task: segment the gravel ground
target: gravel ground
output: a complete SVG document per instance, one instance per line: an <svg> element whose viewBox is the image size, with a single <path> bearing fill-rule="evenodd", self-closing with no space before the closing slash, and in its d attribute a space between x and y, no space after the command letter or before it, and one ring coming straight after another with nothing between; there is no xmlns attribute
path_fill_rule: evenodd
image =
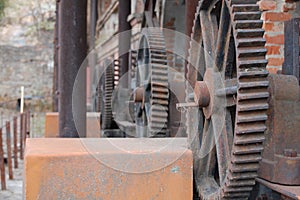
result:
<svg viewBox="0 0 300 200"><path fill-rule="evenodd" d="M6 182L7 190L0 190L0 199L3 200L22 200L23 184L23 161L20 161L19 159L19 165L18 169L13 168L13 180L9 180L8 177L8 170L6 165Z"/></svg>
<svg viewBox="0 0 300 200"><path fill-rule="evenodd" d="M22 200L23 186L23 160L19 160L19 168L17 169L13 169L13 173L14 179L9 181L8 176L8 169L6 164L6 182L7 190L2 191L0 186L0 200ZM35 113L31 113L31 137L33 138L44 137L45 121L45 113L43 112L39 112ZM14 111L15 110L11 110L0 108L0 128L1 126L2 128L6 121L12 121L13 117L15 116L19 116L19 113ZM4 131L3 136L3 141L5 141L6 136L5 135L5 130L2 131ZM6 152L6 145L4 142L4 151Z"/></svg>

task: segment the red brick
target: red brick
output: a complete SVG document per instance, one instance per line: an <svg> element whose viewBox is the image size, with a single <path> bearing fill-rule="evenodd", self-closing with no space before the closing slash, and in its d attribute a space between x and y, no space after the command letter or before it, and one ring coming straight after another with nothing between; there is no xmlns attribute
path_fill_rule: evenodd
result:
<svg viewBox="0 0 300 200"><path fill-rule="evenodd" d="M291 15L290 13L286 13L272 12L264 12L263 15L263 19L266 21L286 21L291 19Z"/></svg>
<svg viewBox="0 0 300 200"><path fill-rule="evenodd" d="M277 74L279 70L282 70L279 68L274 67L270 67L266 69L270 72L269 73L273 74Z"/></svg>
<svg viewBox="0 0 300 200"><path fill-rule="evenodd" d="M296 3L292 2L294 3L286 3L282 6L282 10L285 12L287 12L291 10L295 10L296 8Z"/></svg>
<svg viewBox="0 0 300 200"><path fill-rule="evenodd" d="M270 36L266 34L265 37L267 45L268 44L284 44L284 35L282 34L280 35Z"/></svg>
<svg viewBox="0 0 300 200"><path fill-rule="evenodd" d="M266 46L267 50L267 54L270 55L280 55L280 46Z"/></svg>
<svg viewBox="0 0 300 200"><path fill-rule="evenodd" d="M274 27L274 23L272 22L266 22L263 24L263 28L266 30L264 31L272 31Z"/></svg>
<svg viewBox="0 0 300 200"><path fill-rule="evenodd" d="M283 32L284 28L284 22L265 22L263 26L263 28L264 28L266 32Z"/></svg>
<svg viewBox="0 0 300 200"><path fill-rule="evenodd" d="M258 3L261 10L275 10L277 5L278 4L274 1L270 0L260 0L262 1L258 1L260 2Z"/></svg>
<svg viewBox="0 0 300 200"><path fill-rule="evenodd" d="M284 62L284 58L269 58L268 61L268 65L271 66L282 66L283 62Z"/></svg>

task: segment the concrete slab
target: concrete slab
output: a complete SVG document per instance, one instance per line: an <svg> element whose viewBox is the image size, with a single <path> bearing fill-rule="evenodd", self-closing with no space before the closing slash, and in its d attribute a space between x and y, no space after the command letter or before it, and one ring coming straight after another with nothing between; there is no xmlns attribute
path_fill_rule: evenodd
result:
<svg viewBox="0 0 300 200"><path fill-rule="evenodd" d="M192 155L191 151L187 149L186 139L180 138L148 139L79 139L46 138L42 139L27 139L25 158L25 178L24 183L26 199L83 199L120 200L139 199L144 200L157 199L184 200L192 199Z"/></svg>

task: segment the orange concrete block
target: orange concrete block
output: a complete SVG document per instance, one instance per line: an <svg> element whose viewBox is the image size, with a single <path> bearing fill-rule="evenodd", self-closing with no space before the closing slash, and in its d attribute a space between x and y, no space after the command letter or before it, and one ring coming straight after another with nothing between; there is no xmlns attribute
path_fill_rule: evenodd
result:
<svg viewBox="0 0 300 200"><path fill-rule="evenodd" d="M50 113L46 113L45 126L45 136L46 138L57 137L59 136L59 132L58 129L59 131L58 117L58 113L56 112L52 112Z"/></svg>
<svg viewBox="0 0 300 200"><path fill-rule="evenodd" d="M87 124L86 122L87 127L86 128L87 132L86 137L89 138L100 138L101 134L100 125L100 113L94 112L91 112L87 113Z"/></svg>
<svg viewBox="0 0 300 200"><path fill-rule="evenodd" d="M59 114L56 112L52 112L50 113L46 113L45 132L45 137L48 138L54 138L59 137ZM99 122L100 113L93 112L89 112L88 114L87 112L87 126L86 131L87 129L87 133L86 137L91 138L100 138L100 120Z"/></svg>
<svg viewBox="0 0 300 200"><path fill-rule="evenodd" d="M82 139L70 139L54 138L42 139L28 139L26 146L24 174L24 197L28 200L33 200L40 199L44 200L51 199L90 199L113 200L191 200L193 189L192 184L193 180L192 155L191 151L187 149L186 139L182 138L146 139L90 139L86 138Z"/></svg>

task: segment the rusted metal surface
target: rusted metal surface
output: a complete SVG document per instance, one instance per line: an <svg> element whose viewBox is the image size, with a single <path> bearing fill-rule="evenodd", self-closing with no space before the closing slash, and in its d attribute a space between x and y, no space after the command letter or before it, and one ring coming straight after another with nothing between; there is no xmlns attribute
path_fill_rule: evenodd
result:
<svg viewBox="0 0 300 200"><path fill-rule="evenodd" d="M26 138L29 137L30 137L30 133L31 125L30 127L31 123L31 115L30 111L27 111L26 114Z"/></svg>
<svg viewBox="0 0 300 200"><path fill-rule="evenodd" d="M4 156L3 143L3 135L2 128L0 128L0 167L1 183L1 188L2 190L6 190L6 185L5 170Z"/></svg>
<svg viewBox="0 0 300 200"><path fill-rule="evenodd" d="M267 61L265 57L266 51L264 47L265 41L263 37L264 32L262 29L261 13L255 1L247 1L247 5L243 0L234 1L199 1L194 21L191 37L194 41L191 42L189 53L189 63L187 69L187 78L192 87L185 89L188 103L198 101L197 97L210 97L209 104L205 103L205 108L194 108L187 109L187 120L186 125L188 134L191 141L191 147L194 153L194 174L200 198L207 199L247 199L255 183L255 179L261 158L260 154L263 150L264 132L266 128L267 111L268 85L266 65ZM189 98L194 91L197 81L205 81L210 95L206 90L197 89L196 98Z"/></svg>
<svg viewBox="0 0 300 200"><path fill-rule="evenodd" d="M18 136L17 132L18 133L17 129L18 125L17 121L17 117L14 117L13 120L13 143L14 147L13 145L14 149L13 147L14 159L14 168L18 168Z"/></svg>
<svg viewBox="0 0 300 200"><path fill-rule="evenodd" d="M205 82L203 81L197 81L195 85L194 94L194 98L196 103L198 103L199 107L203 108L208 106L210 102L210 94L207 86Z"/></svg>
<svg viewBox="0 0 300 200"><path fill-rule="evenodd" d="M285 47L284 52L284 63L282 69L283 74L288 75L292 75L296 76L299 81L299 85L300 83L300 66L299 61L300 57L300 45L299 41L300 33L300 18L295 18L287 22L286 20L284 23L284 35L285 33L284 42Z"/></svg>
<svg viewBox="0 0 300 200"><path fill-rule="evenodd" d="M59 120L59 133L60 137L85 137L86 117L86 71L83 69L77 78L78 84L75 86L78 88L74 88L75 79L82 63L86 57L87 46L87 38L86 34L87 30L87 0L73 0L71 1L61 1L59 7L59 48L60 46L59 55L59 113L60 111ZM73 109L76 109L76 120L73 114ZM75 119L78 127L81 130L77 130L75 126ZM72 108L73 102L76 104L76 108ZM72 98L73 88L75 97L75 99Z"/></svg>
<svg viewBox="0 0 300 200"><path fill-rule="evenodd" d="M119 50L120 70L120 77L122 77L122 83L119 85L124 88L128 88L129 80L128 69L129 71L129 54L130 50L131 34L131 27L130 22L127 21L128 17L131 13L131 1L119 1Z"/></svg>
<svg viewBox="0 0 300 200"><path fill-rule="evenodd" d="M136 83L136 87L143 88L143 101L136 103L136 113L137 133L143 133L143 137L164 137L168 136L168 132L169 106L168 74L169 74L167 62L167 55L165 45L163 32L159 29L149 28L151 29L143 29L137 56Z"/></svg>
<svg viewBox="0 0 300 200"><path fill-rule="evenodd" d="M22 161L24 156L23 151L23 147L24 149L23 145L23 141L24 127L25 129L24 125L23 120L24 122L24 115L22 112L20 115L20 123L19 121L20 125L20 131L19 129L20 133L19 137L20 145L20 158Z"/></svg>
<svg viewBox="0 0 300 200"><path fill-rule="evenodd" d="M146 200L155 199L188 200L192 199L192 152L186 148L186 139L180 138L130 139L71 139L66 138L42 139L29 139L27 145L27 153L25 159L24 173L25 177L24 188L24 198L29 199L115 199L121 200L138 199Z"/></svg>
<svg viewBox="0 0 300 200"><path fill-rule="evenodd" d="M270 91L269 106L267 126L266 139L264 143L265 149L263 153L263 159L260 165L259 177L274 183L289 185L300 185L300 148L299 144L300 116L300 103L299 96L300 98L298 82L295 76L281 75L269 75L270 86L269 89Z"/></svg>
<svg viewBox="0 0 300 200"><path fill-rule="evenodd" d="M27 114L25 113L21 114L23 115L23 119L22 124L23 128L22 131L23 131L21 135L22 135L22 138L21 143L23 143L23 157L24 155L25 150L26 146L25 148L27 135L26 133L27 131Z"/></svg>
<svg viewBox="0 0 300 200"><path fill-rule="evenodd" d="M112 99L114 88L114 73L113 64L110 60L106 60L105 63L106 66L104 74L101 78L101 97L102 95L101 104L101 112L100 110L101 115L101 119L100 121L101 125L101 129L104 130L113 129L114 125L114 123L112 111Z"/></svg>
<svg viewBox="0 0 300 200"><path fill-rule="evenodd" d="M258 178L255 180L262 184L271 189L285 196L294 200L299 200L300 198L300 186L291 186L278 184L269 182L260 178ZM285 199L284 196L283 199Z"/></svg>
<svg viewBox="0 0 300 200"><path fill-rule="evenodd" d="M135 103L139 102L143 102L144 96L144 88L142 87L137 87L139 88L135 89L134 93L134 97L132 98L134 98L134 102L137 102Z"/></svg>
<svg viewBox="0 0 300 200"><path fill-rule="evenodd" d="M54 31L54 52L53 59L54 63L53 70L53 79L52 98L52 106L53 112L58 112L58 97L59 93L58 78L58 64L59 46L59 40L58 42L59 37L58 34L59 30L58 25L59 25L58 21L59 17L59 4L60 0L57 0L56 3L56 12L55 10L56 15Z"/></svg>
<svg viewBox="0 0 300 200"><path fill-rule="evenodd" d="M8 167L9 179L13 179L13 173L12 158L11 141L11 129L10 122L6 122L6 138L7 154L7 161Z"/></svg>

